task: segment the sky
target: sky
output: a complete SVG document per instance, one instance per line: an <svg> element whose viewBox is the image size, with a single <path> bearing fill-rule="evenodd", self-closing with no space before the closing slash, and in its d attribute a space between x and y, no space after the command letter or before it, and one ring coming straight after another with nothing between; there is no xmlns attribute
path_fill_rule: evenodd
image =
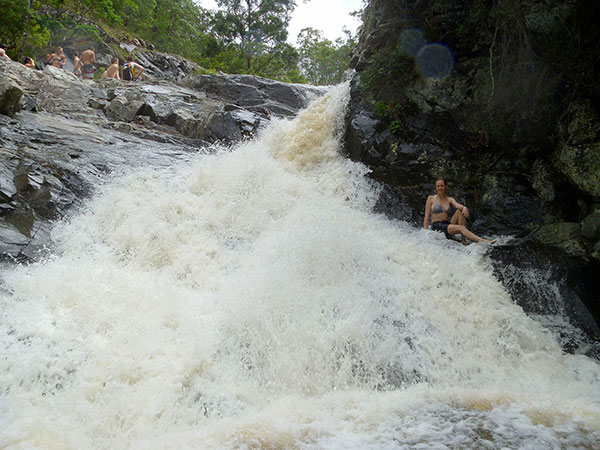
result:
<svg viewBox="0 0 600 450"><path fill-rule="evenodd" d="M343 30L344 26L354 33L360 24L360 20L350 16L351 12L359 10L362 6L363 0L310 0L305 3L304 0L297 0L297 6L294 11L288 30L289 35L288 40L289 44L296 45L297 35L303 27L311 27L323 32L323 36L332 41L339 37L344 37ZM208 9L216 9L216 2L213 0L197 0L195 2Z"/></svg>

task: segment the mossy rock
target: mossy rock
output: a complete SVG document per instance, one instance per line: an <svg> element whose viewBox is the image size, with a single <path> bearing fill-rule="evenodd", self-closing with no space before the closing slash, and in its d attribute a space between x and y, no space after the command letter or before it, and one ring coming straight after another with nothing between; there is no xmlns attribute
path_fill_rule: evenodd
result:
<svg viewBox="0 0 600 450"><path fill-rule="evenodd" d="M532 184L539 197L543 200L549 202L555 199L555 191L552 180L552 171L549 165L544 160L539 159L534 162L532 168L533 182Z"/></svg>
<svg viewBox="0 0 600 450"><path fill-rule="evenodd" d="M586 253L585 248L581 241L581 226L577 223L568 223L564 222L545 225L541 226L535 233L534 238L539 243L550 246L559 248L571 255L582 256Z"/></svg>
<svg viewBox="0 0 600 450"><path fill-rule="evenodd" d="M578 102L570 106L569 110L570 120L566 131L567 135L567 144L574 146L593 143L597 142L600 137L600 119L594 109L589 102Z"/></svg>
<svg viewBox="0 0 600 450"><path fill-rule="evenodd" d="M592 241L596 241L600 240L600 210L596 210L591 214L584 219L581 224L581 231L583 236L587 239Z"/></svg>
<svg viewBox="0 0 600 450"><path fill-rule="evenodd" d="M569 107L567 124L561 128L562 136L561 143L551 159L555 168L567 178L571 184L583 192L594 197L600 197L600 118L589 102L577 102Z"/></svg>
<svg viewBox="0 0 600 450"><path fill-rule="evenodd" d="M600 141L593 144L574 146L562 144L554 155L554 165L572 184L580 190L594 197L600 198Z"/></svg>
<svg viewBox="0 0 600 450"><path fill-rule="evenodd" d="M594 246L590 254L591 257L596 259L600 261L600 241L594 245Z"/></svg>

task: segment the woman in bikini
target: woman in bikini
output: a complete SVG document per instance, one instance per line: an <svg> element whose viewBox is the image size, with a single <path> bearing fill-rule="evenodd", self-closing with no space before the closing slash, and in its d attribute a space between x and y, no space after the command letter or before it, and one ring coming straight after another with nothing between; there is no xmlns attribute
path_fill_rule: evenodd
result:
<svg viewBox="0 0 600 450"><path fill-rule="evenodd" d="M52 53L47 56L47 63L56 67L61 68L63 67L66 61L66 58L63 52L63 48L59 47L56 52Z"/></svg>
<svg viewBox="0 0 600 450"><path fill-rule="evenodd" d="M466 219L469 215L468 207L459 203L452 197L446 196L446 183L445 179L440 178L436 180L436 187L437 195L432 195L427 198L424 222L424 228L428 230L430 215L431 217L431 229L435 231L443 232L449 240L453 234L461 234L462 238L461 242L466 244L466 238L476 242L485 242L493 244L497 241L487 240L476 235L467 229L466 224ZM456 210L450 220L450 211L453 206Z"/></svg>

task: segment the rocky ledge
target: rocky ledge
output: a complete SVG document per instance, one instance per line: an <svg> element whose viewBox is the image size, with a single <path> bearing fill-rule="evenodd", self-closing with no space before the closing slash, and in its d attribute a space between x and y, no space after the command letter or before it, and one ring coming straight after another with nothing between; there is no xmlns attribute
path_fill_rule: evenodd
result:
<svg viewBox="0 0 600 450"><path fill-rule="evenodd" d="M156 166L167 165L200 151L210 151L210 145L216 142L230 144L252 135L274 118L294 115L313 98L323 93L322 89L306 86L281 83L247 75L198 75L180 72L186 68L179 64L178 77L172 82L156 77L141 83L104 79L98 82L80 80L67 71L48 66L43 71L30 69L16 62L0 60L0 259L35 260L49 241L50 224L78 205L107 177L125 167L135 167L150 163Z"/></svg>

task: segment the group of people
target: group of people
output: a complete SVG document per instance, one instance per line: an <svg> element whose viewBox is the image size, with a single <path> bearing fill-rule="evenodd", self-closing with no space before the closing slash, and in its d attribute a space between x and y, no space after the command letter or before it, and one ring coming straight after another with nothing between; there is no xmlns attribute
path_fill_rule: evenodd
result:
<svg viewBox="0 0 600 450"><path fill-rule="evenodd" d="M93 79L95 72L96 55L93 47L91 47L80 54L76 52L73 53L73 72L78 78L87 79ZM46 56L46 64L62 69L67 61L62 47L58 47L55 51ZM24 65L28 65L25 61Z"/></svg>
<svg viewBox="0 0 600 450"><path fill-rule="evenodd" d="M96 61L95 49L91 47L84 51L80 55L76 52L73 53L73 72L78 78L85 79L93 79L95 74L95 68L94 64ZM59 49L61 52L62 50L60 47Z"/></svg>
<svg viewBox="0 0 600 450"><path fill-rule="evenodd" d="M102 74L102 78L109 78L136 81L144 70L143 66L133 61L133 57L129 56L126 63L122 66L122 75L121 77L119 66L119 58L113 57L111 64ZM93 46L79 54L73 51L73 72L78 78L83 79L90 80L94 78L95 72L96 55ZM46 64L59 68L63 68L66 63L66 58L63 48L59 47L53 52L46 56ZM24 65L31 68L35 68L35 61L30 57L26 56L23 61ZM7 45L0 44L0 58L11 59L6 53Z"/></svg>

